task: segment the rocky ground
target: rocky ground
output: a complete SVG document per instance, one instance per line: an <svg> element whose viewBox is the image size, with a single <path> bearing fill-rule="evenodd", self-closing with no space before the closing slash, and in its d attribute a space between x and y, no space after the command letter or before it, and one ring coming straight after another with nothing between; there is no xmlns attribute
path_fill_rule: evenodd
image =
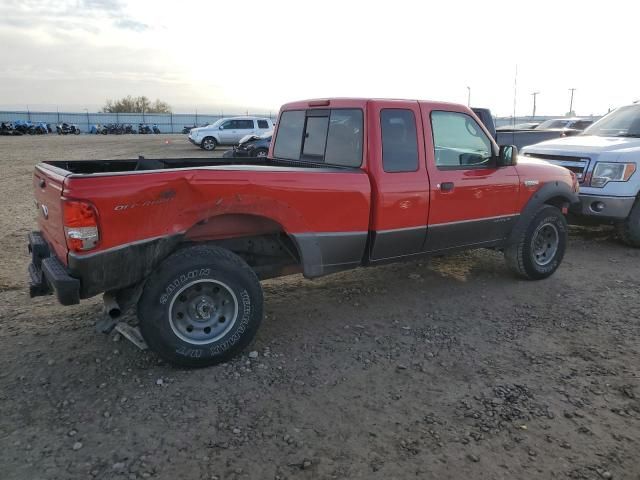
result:
<svg viewBox="0 0 640 480"><path fill-rule="evenodd" d="M330 478L395 479L419 478L474 479L640 479L640 252L621 245L609 229L572 229L566 259L554 277L535 283L514 279L497 253L484 251L347 272L309 282L297 276L264 282L267 315L254 343L244 356L226 365L200 370L182 370L171 367L119 337L93 333L93 325L102 313L99 298L71 307L58 306L52 297L30 299L26 287L26 233L34 227L30 173L35 162L49 158L107 158L209 155L187 144L183 136L63 137L0 138L0 313L0 477L4 479L257 479Z"/></svg>

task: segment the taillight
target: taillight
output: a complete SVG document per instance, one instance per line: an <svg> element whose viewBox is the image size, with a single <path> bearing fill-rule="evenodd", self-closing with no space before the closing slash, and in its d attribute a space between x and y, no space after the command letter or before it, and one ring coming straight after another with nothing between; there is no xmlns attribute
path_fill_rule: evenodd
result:
<svg viewBox="0 0 640 480"><path fill-rule="evenodd" d="M87 202L74 200L63 200L63 222L67 246L70 251L78 252L90 250L97 246L99 239L99 235L97 214L93 205Z"/></svg>

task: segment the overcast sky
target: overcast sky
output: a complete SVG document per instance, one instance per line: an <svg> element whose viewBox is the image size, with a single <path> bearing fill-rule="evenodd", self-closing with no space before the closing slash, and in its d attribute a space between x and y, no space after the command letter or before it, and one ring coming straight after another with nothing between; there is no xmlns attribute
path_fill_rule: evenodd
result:
<svg viewBox="0 0 640 480"><path fill-rule="evenodd" d="M353 96L433 99L466 103L469 85L472 105L488 107L501 116L513 112L514 74L518 67L516 114L531 114L533 91L538 91L538 114L565 114L569 106L569 88L576 87L574 109L581 115L606 113L607 109L640 99L640 66L637 55L640 1L615 1L601 2L542 0L493 2L473 0L395 1L301 0L296 1L172 0L127 1L113 0L0 0L0 108L99 109L107 98L141 94L169 102L176 112L233 110L276 111L283 102L314 97Z"/></svg>

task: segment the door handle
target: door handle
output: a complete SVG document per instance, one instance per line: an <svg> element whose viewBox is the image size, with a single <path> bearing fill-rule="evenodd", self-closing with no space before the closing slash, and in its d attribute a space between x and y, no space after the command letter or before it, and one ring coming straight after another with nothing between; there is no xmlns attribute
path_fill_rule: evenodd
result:
<svg viewBox="0 0 640 480"><path fill-rule="evenodd" d="M440 184L440 190L443 192L448 192L453 191L454 187L454 183L452 182L444 182Z"/></svg>

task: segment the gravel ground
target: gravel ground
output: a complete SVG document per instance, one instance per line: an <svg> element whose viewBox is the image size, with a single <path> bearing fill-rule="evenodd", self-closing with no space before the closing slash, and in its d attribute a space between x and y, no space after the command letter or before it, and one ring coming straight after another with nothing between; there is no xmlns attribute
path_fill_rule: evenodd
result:
<svg viewBox="0 0 640 480"><path fill-rule="evenodd" d="M351 478L374 479L438 478L455 479L640 479L640 324L640 251L621 246L608 228L572 229L566 259L554 277L535 283L514 279L497 253L477 251L449 257L350 271L310 282L296 276L264 282L266 317L254 343L243 357L223 366L191 371L172 368L121 338L94 333L93 325L102 312L99 298L71 307L60 307L50 296L30 300L26 287L26 233L35 226L30 180L33 164L44 159L132 158L141 153L150 157L212 155L194 148L181 136L161 136L0 137L0 265L0 462L2 479L220 479Z"/></svg>

